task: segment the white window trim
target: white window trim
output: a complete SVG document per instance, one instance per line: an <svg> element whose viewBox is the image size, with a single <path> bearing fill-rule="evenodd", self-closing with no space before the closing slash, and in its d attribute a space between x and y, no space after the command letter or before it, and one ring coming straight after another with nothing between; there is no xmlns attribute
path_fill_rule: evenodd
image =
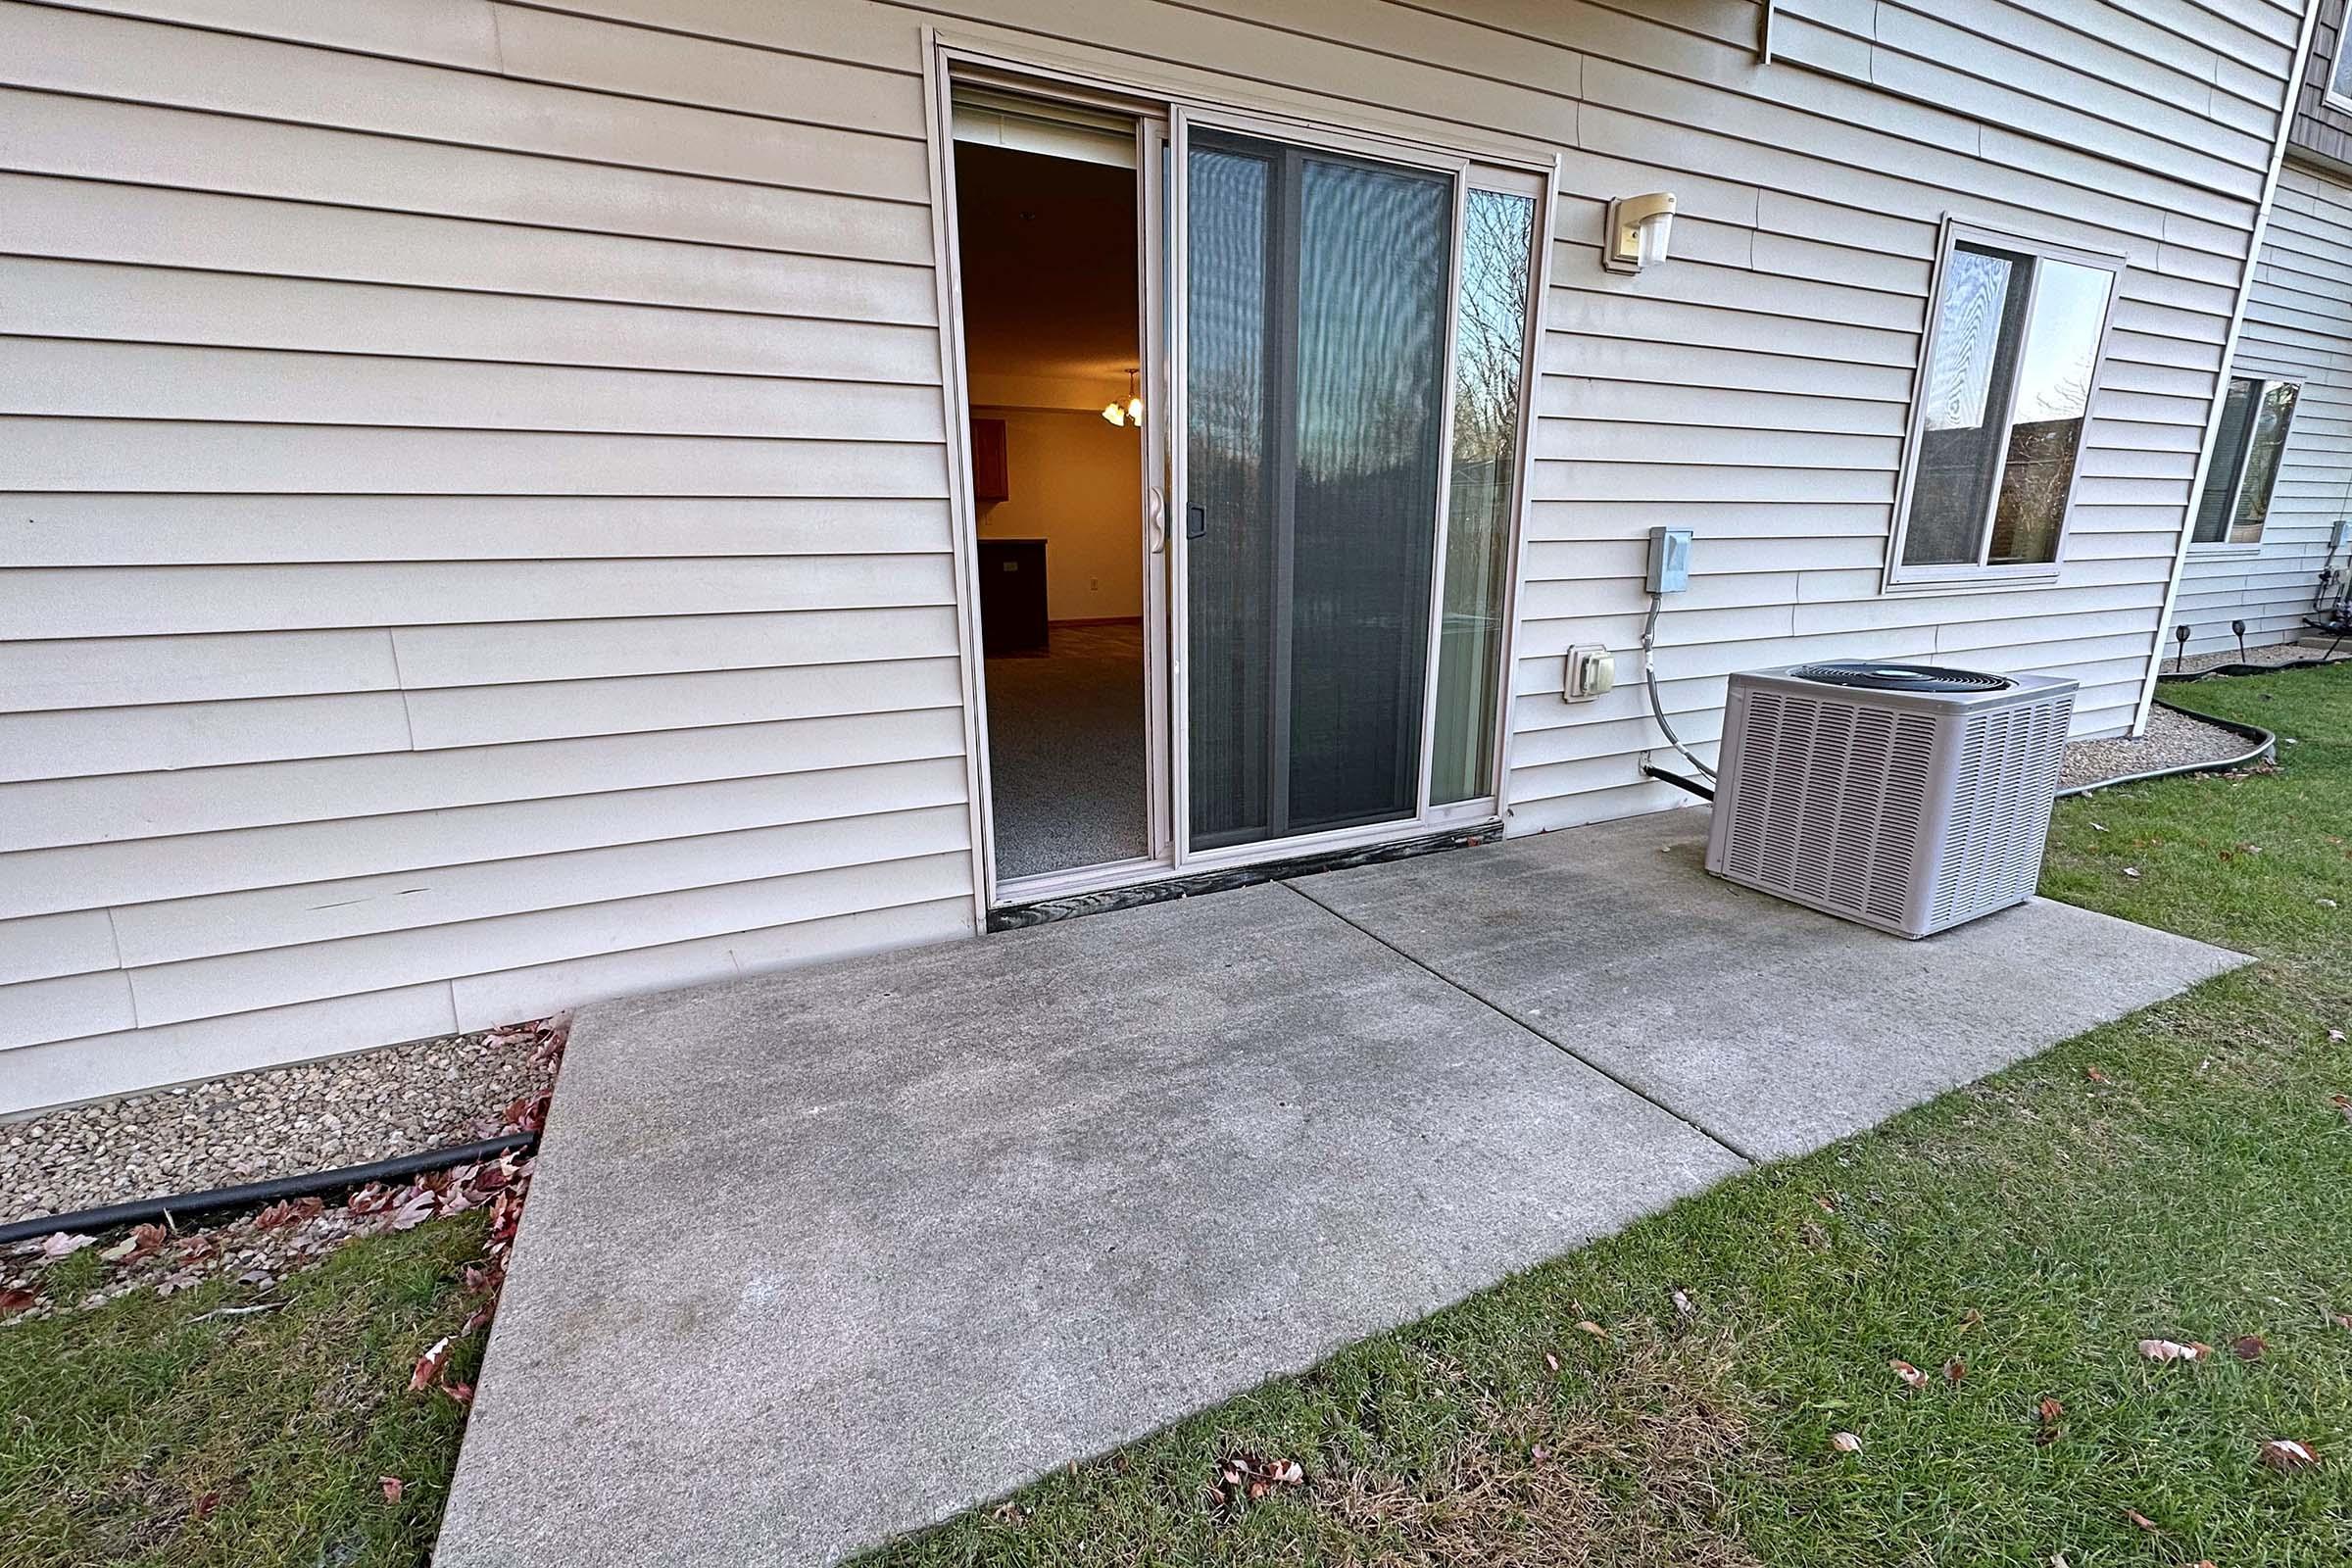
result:
<svg viewBox="0 0 2352 1568"><path fill-rule="evenodd" d="M2120 254L2090 250L1969 221L1946 213L1940 226L1907 424L1883 586L1886 592L1948 591L1958 588L2034 585L2055 581L2065 562L2077 489L2108 360L2109 341L2128 258ZM1926 376L1934 359L1940 302L1954 247L1964 241L2036 258L2060 260L2109 272L2111 280L2105 313L2100 323L2084 416L2084 437L2070 474L2051 562L1990 565L1983 562L1948 564L1905 564L1903 556L1927 409ZM1997 468L1980 541L1980 556L1987 549L2000 493ZM2015 386L2011 386L2011 406L2000 415L2004 428L2014 410ZM2041 270L2035 269L2032 287L2038 289Z"/></svg>
<svg viewBox="0 0 2352 1568"><path fill-rule="evenodd" d="M2276 386L2290 385L2296 387L2296 400L2281 446L2281 463L2272 479L2272 495L2267 500L2262 527L2253 540L2233 540L2229 537L2242 497L2252 455L2252 433L2249 429L2245 450L2240 454L2224 517L2224 534L2220 540L2199 542L2194 537L2203 495L2193 496L2187 523L2190 534L2188 549L2191 555L2200 560L2258 557L2264 547L2268 532L2269 507L2285 467L2285 443L2291 442L2295 414L2299 413L2308 382L2295 376L2239 375L2233 372L2224 377L2221 394L2226 401L2231 381L2243 379L2255 382L2257 405ZM2218 441L2218 422L2214 432Z"/></svg>
<svg viewBox="0 0 2352 1568"><path fill-rule="evenodd" d="M2336 22L2338 36L2335 49L2328 59L2328 71L2322 81L2324 105L2340 113L2352 115L2352 98L2337 92L2333 85L2341 70L2347 45L2352 45L2352 3L2340 9Z"/></svg>

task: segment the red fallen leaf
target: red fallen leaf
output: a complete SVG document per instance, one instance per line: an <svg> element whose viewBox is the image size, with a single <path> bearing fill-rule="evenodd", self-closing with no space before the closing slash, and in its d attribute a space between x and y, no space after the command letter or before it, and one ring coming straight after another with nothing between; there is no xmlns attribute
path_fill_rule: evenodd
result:
<svg viewBox="0 0 2352 1568"><path fill-rule="evenodd" d="M1929 1383L1928 1375L1912 1364L1899 1358L1890 1358L1888 1362L1889 1367L1905 1386L1914 1390L1924 1389Z"/></svg>
<svg viewBox="0 0 2352 1568"><path fill-rule="evenodd" d="M2352 1330L2352 1313L2330 1313L2331 1319L2336 1326L2348 1330Z"/></svg>
<svg viewBox="0 0 2352 1568"><path fill-rule="evenodd" d="M2123 1511L2129 1521L2139 1528L2152 1534L2161 1534L2161 1528L2156 1522L2134 1509L2127 1508Z"/></svg>
<svg viewBox="0 0 2352 1568"><path fill-rule="evenodd" d="M466 1382L446 1381L437 1386L441 1392L462 1405L470 1403L474 1393L474 1386Z"/></svg>
<svg viewBox="0 0 2352 1568"><path fill-rule="evenodd" d="M2091 1082L2104 1085L2113 1082L2098 1066L2093 1065L2085 1068L2085 1075Z"/></svg>
<svg viewBox="0 0 2352 1568"><path fill-rule="evenodd" d="M2259 1360L2267 1351L2267 1343L2260 1335L2245 1335L2232 1341L2231 1349L2238 1359L2249 1362Z"/></svg>
<svg viewBox="0 0 2352 1568"><path fill-rule="evenodd" d="M2038 1446L2045 1446L2056 1441L2060 1434L2059 1424L2064 1408L2059 1399L2044 1396L2038 1403L2037 1410L2039 1425L2034 1437L2034 1444Z"/></svg>
<svg viewBox="0 0 2352 1568"><path fill-rule="evenodd" d="M2272 1440L2262 1444L2258 1451L2263 1463L2283 1473L2293 1473L2316 1466L2320 1461L2318 1453L2304 1443L2290 1440Z"/></svg>
<svg viewBox="0 0 2352 1568"><path fill-rule="evenodd" d="M1824 1212L1834 1214L1838 1212L1835 1200L1827 1195L1815 1195L1813 1200Z"/></svg>
<svg viewBox="0 0 2352 1568"><path fill-rule="evenodd" d="M16 1288L0 1290L0 1317L10 1317L28 1309L37 1303L39 1298L31 1291Z"/></svg>
<svg viewBox="0 0 2352 1568"><path fill-rule="evenodd" d="M191 1516L200 1522L209 1518L216 1510L220 1500L220 1494L217 1491L206 1493L197 1497L191 1506Z"/></svg>
<svg viewBox="0 0 2352 1568"><path fill-rule="evenodd" d="M284 1200L267 1206L255 1216L254 1222L257 1227L264 1230L283 1228L317 1216L323 1210L323 1201L316 1196L297 1200Z"/></svg>
<svg viewBox="0 0 2352 1568"><path fill-rule="evenodd" d="M477 1330L491 1321L495 1310L494 1305L486 1305L478 1308L469 1315L459 1331L460 1338L469 1336Z"/></svg>
<svg viewBox="0 0 2352 1568"><path fill-rule="evenodd" d="M369 1183L353 1194L347 1201L348 1210L356 1216L364 1216L379 1212L391 1206L394 1200L394 1192L380 1183Z"/></svg>
<svg viewBox="0 0 2352 1568"><path fill-rule="evenodd" d="M452 1343L450 1339L442 1338L416 1360L410 1387L412 1392L421 1392L439 1378L447 1362Z"/></svg>
<svg viewBox="0 0 2352 1568"><path fill-rule="evenodd" d="M2339 1111L2347 1121L2352 1121L2352 1097L2344 1094L2332 1095L2330 1102Z"/></svg>
<svg viewBox="0 0 2352 1568"><path fill-rule="evenodd" d="M386 1475L379 1477L379 1485L384 1500L388 1503L397 1503L401 1500L405 1485L402 1479L396 1476Z"/></svg>
<svg viewBox="0 0 2352 1568"><path fill-rule="evenodd" d="M1965 1362L1956 1357L1947 1361L1941 1371L1947 1383L1956 1386L1963 1380L1966 1374Z"/></svg>
<svg viewBox="0 0 2352 1568"><path fill-rule="evenodd" d="M428 1190L416 1194L392 1214L388 1222L390 1229L397 1232L409 1230L434 1216L440 1206L439 1197Z"/></svg>

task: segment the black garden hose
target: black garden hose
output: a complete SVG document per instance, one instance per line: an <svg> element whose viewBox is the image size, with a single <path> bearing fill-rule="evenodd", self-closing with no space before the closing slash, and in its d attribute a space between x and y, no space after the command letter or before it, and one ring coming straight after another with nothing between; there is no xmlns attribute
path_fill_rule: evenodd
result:
<svg viewBox="0 0 2352 1568"><path fill-rule="evenodd" d="M0 1247L62 1232L95 1234L144 1223L172 1223L192 1216L266 1205L282 1200L354 1190L377 1182L391 1183L435 1170L490 1159L535 1148L539 1134L526 1131L449 1148L399 1155L356 1166L277 1178L184 1195L141 1200L65 1214L37 1217L0 1224Z"/></svg>

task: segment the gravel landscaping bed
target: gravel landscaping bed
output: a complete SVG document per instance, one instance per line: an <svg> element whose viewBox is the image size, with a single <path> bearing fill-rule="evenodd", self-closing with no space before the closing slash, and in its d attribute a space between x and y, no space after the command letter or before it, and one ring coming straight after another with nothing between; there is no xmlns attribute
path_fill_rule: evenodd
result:
<svg viewBox="0 0 2352 1568"><path fill-rule="evenodd" d="M2323 657L2328 652L2326 644L2284 643L2249 648L2242 658L2233 650L2191 656L2178 665L2181 673L2192 673L2233 663L2262 664L2281 664ZM2337 661L2352 660L2352 640L2347 640L2345 647L2334 656ZM2176 671L2176 662L2168 656L2162 662L2160 673L2170 674Z"/></svg>
<svg viewBox="0 0 2352 1568"><path fill-rule="evenodd" d="M2143 737L2092 740L2070 743L2061 771L2060 789L2165 768L2242 757L2256 743L2232 731L2161 708L2151 709L2149 728Z"/></svg>
<svg viewBox="0 0 2352 1568"><path fill-rule="evenodd" d="M497 1136L552 1085L555 1067L541 1029L517 1026L425 1041L251 1072L151 1094L45 1113L0 1126L0 1222L350 1165Z"/></svg>

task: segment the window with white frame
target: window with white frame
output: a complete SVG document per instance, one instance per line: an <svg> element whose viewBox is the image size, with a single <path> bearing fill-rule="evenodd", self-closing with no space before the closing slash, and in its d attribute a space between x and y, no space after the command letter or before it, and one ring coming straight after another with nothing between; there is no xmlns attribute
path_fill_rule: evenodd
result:
<svg viewBox="0 0 2352 1568"><path fill-rule="evenodd" d="M2294 382L2232 376L2216 430L2214 450L2201 494L2191 541L2196 545L2247 546L2260 544L2300 390Z"/></svg>
<svg viewBox="0 0 2352 1568"><path fill-rule="evenodd" d="M2122 260L1947 222L1902 475L1900 524L1888 581L1900 584L1978 576L2047 575L2057 566Z"/></svg>
<svg viewBox="0 0 2352 1568"><path fill-rule="evenodd" d="M2352 6L2338 8L2336 51L2326 96L2340 108L2352 105L2352 47L2347 47L2352 41Z"/></svg>

